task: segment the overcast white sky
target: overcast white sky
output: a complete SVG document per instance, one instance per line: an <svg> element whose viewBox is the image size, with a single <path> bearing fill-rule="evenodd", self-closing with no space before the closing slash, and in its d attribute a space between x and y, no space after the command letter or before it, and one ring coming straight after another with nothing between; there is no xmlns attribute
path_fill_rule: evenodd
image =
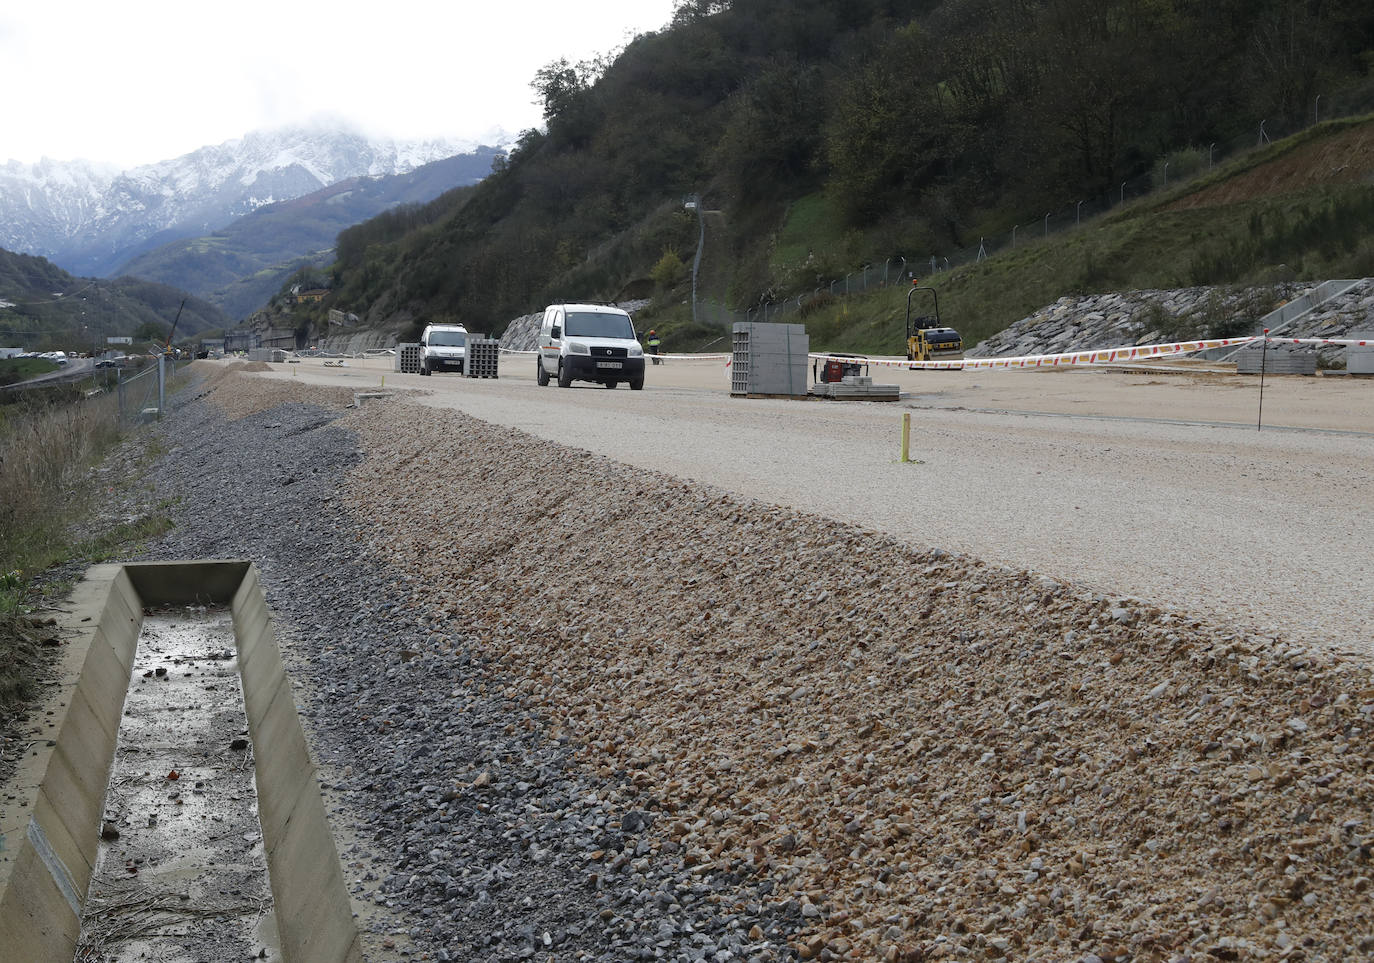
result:
<svg viewBox="0 0 1374 963"><path fill-rule="evenodd" d="M562 56L574 62L621 47L635 34L660 29L672 18L673 0L483 0L391 0L300 3L295 0L250 0L213 4L184 0L134 0L122 4L101 0L16 0L0 5L0 56L7 93L0 115L0 162L84 159L130 166L172 158L246 133L327 116L341 118L365 133L402 138L447 137L478 139L498 127L515 134L542 122L529 82L540 67Z"/></svg>

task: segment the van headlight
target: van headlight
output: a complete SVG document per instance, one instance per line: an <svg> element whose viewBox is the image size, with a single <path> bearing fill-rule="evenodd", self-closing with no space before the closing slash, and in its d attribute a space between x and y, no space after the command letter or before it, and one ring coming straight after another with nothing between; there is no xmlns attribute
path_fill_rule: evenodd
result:
<svg viewBox="0 0 1374 963"><path fill-rule="evenodd" d="M628 350L628 357L635 358L643 357L643 351L640 345L637 344L632 346Z"/></svg>
<svg viewBox="0 0 1374 963"><path fill-rule="evenodd" d="M570 354L589 355L590 351L586 343L574 342L569 341L568 344L568 350Z"/></svg>

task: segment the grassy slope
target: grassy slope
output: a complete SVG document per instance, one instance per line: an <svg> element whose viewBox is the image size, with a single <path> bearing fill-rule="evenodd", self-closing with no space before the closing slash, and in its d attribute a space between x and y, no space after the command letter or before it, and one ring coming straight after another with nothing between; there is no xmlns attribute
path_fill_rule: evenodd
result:
<svg viewBox="0 0 1374 963"><path fill-rule="evenodd" d="M0 386L14 384L55 370L58 366L55 362L38 358L10 358L0 360Z"/></svg>
<svg viewBox="0 0 1374 963"><path fill-rule="evenodd" d="M117 416L117 399L110 392L86 399L77 387L67 386L42 392L29 392L0 406L0 489L6 496L0 503L0 727L10 723L33 695L47 672L44 640L53 634L31 616L31 611L66 590L60 581L41 589L33 577L51 567L72 561L88 565L128 555L133 547L164 532L171 524L166 505L156 505L130 520L109 512L111 499L138 502L145 499L128 494L137 491L143 467L159 453L149 435L129 450L142 452L134 462L117 464L99 476L91 470L124 438Z"/></svg>
<svg viewBox="0 0 1374 963"><path fill-rule="evenodd" d="M1125 208L1074 230L1028 242L983 261L934 275L927 281L938 289L943 320L961 331L970 346L1065 295L1151 288L1172 288L1207 283L1199 276L1259 245L1258 255L1281 253L1282 261L1235 264L1226 283L1265 283L1284 275L1305 279L1374 274L1374 242L1366 231L1313 244L1303 225L1314 226L1325 211L1358 210L1370 204L1369 176L1374 170L1374 118L1328 123L1241 158L1198 179ZM836 301L804 317L815 348L891 354L902 353L906 289L900 287ZM826 217L824 200L810 199L794 204L778 237L774 261L783 265L799 263L811 249L831 249L840 241Z"/></svg>

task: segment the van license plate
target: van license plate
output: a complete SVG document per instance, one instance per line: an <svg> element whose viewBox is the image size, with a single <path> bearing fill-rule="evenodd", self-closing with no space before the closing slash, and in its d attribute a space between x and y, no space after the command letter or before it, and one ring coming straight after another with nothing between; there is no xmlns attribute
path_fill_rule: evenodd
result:
<svg viewBox="0 0 1374 963"><path fill-rule="evenodd" d="M614 361L600 361L595 365L600 369L622 369L622 363Z"/></svg>

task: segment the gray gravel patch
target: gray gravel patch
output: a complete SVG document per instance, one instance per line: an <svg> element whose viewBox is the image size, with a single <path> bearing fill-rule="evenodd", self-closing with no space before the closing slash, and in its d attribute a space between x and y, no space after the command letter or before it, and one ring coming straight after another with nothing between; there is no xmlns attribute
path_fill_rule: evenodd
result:
<svg viewBox="0 0 1374 963"><path fill-rule="evenodd" d="M261 569L269 603L282 621L281 634L321 771L356 906L379 911L363 915L370 958L650 960L768 960L790 955L783 936L798 927L800 905L768 903L772 881L728 872L695 873L672 848L649 844L656 815L636 804L634 789L618 777L597 778L574 766L567 737L550 738L543 718L507 696L501 675L470 648L460 628L419 614L406 579L371 556L335 495L344 473L361 460L355 437L331 423L338 411L289 403L233 421L189 390L157 430L170 448L151 475L157 498L177 497L177 527L149 550L148 558L251 558Z"/></svg>

